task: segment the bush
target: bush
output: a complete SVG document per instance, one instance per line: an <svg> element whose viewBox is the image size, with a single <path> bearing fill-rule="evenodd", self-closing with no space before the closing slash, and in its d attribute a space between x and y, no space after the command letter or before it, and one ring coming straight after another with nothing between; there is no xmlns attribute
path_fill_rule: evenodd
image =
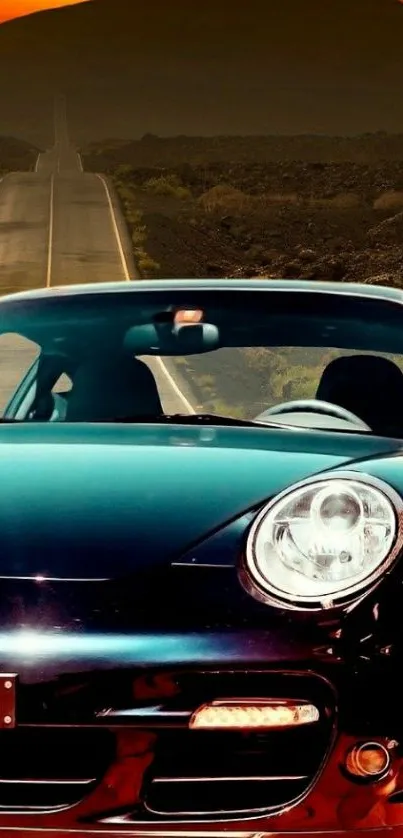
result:
<svg viewBox="0 0 403 838"><path fill-rule="evenodd" d="M142 226L135 227L132 232L132 241L135 247L139 247L146 241L147 237L147 231L145 225L140 225Z"/></svg>
<svg viewBox="0 0 403 838"><path fill-rule="evenodd" d="M263 197L263 202L268 204L281 205L298 205L301 201L301 197L296 193L266 193Z"/></svg>
<svg viewBox="0 0 403 838"><path fill-rule="evenodd" d="M251 201L251 197L245 193L229 185L223 184L212 187L201 195L199 199L199 203L206 212L227 211L235 213L240 213L246 210L250 205Z"/></svg>
<svg viewBox="0 0 403 838"><path fill-rule="evenodd" d="M174 173L151 178L144 184L144 189L157 195L172 197L182 200L189 198L191 194L190 190L183 186L179 178Z"/></svg>
<svg viewBox="0 0 403 838"><path fill-rule="evenodd" d="M362 202L358 194L351 192L342 192L327 198L311 198L309 202L312 206L333 208L340 209L352 209L361 206Z"/></svg>
<svg viewBox="0 0 403 838"><path fill-rule="evenodd" d="M132 175L133 171L133 167L129 164L120 164L116 167L115 171L115 175L117 178L124 177L122 178L126 178L131 175Z"/></svg>
<svg viewBox="0 0 403 838"><path fill-rule="evenodd" d="M373 206L374 210L396 210L403 209L403 192L390 190L386 192L381 195L374 201Z"/></svg>
<svg viewBox="0 0 403 838"><path fill-rule="evenodd" d="M137 250L137 265L141 275L145 278L151 278L155 276L160 269L160 265L148 254L143 250Z"/></svg>

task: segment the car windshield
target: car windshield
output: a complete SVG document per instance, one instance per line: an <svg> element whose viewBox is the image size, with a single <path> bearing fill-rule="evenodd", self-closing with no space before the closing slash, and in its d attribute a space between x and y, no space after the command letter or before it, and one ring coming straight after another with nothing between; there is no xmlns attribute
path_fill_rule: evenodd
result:
<svg viewBox="0 0 403 838"><path fill-rule="evenodd" d="M234 294L231 287L193 288L186 282L184 288L137 290L122 283L104 291L9 299L0 305L0 385L3 421L148 422L204 421L281 423L290 426L304 424L312 428L368 432L403 437L403 310L400 302L378 296L337 293L310 293L286 283L245 284Z"/></svg>

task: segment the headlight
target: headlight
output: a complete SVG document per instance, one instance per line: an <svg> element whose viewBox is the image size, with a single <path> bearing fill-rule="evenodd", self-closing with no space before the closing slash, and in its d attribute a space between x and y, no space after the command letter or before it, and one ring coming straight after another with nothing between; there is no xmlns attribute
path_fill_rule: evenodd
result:
<svg viewBox="0 0 403 838"><path fill-rule="evenodd" d="M402 500L389 486L379 481L355 476L335 476L308 481L281 494L263 509L252 526L247 541L243 576L249 589L258 598L279 607L307 610L329 608L356 600L375 583L395 559L401 546L398 519L402 511Z"/></svg>

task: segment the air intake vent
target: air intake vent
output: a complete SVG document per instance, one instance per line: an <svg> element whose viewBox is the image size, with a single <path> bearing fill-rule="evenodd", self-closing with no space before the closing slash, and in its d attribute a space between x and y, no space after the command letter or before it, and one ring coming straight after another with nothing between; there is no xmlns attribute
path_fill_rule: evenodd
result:
<svg viewBox="0 0 403 838"><path fill-rule="evenodd" d="M284 698L311 703L318 710L312 723L268 730L250 729L207 729L178 726L159 730L154 760L145 777L142 794L143 812L131 813L130 822L146 819L161 821L200 820L235 817L262 812L269 814L295 802L313 785L330 749L334 719L334 695L326 682L319 678L289 673L250 672L227 672L181 675L180 682L189 707L195 709L204 703L259 699L268 701Z"/></svg>
<svg viewBox="0 0 403 838"><path fill-rule="evenodd" d="M325 745L320 731L313 733L313 729L272 732L267 734L231 732L166 732L161 738L143 803L149 811L159 816L206 816L224 812L230 814L271 809L282 806L300 796L307 788L314 777L321 763Z"/></svg>
<svg viewBox="0 0 403 838"><path fill-rule="evenodd" d="M6 730L0 734L0 809L7 811L46 811L62 808L76 803L86 796L99 781L114 757L114 738L106 731L70 729L43 729Z"/></svg>

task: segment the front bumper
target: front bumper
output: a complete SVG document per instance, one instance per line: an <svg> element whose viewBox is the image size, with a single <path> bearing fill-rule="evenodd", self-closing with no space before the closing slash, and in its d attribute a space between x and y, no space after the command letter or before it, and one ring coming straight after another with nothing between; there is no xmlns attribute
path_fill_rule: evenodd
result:
<svg viewBox="0 0 403 838"><path fill-rule="evenodd" d="M17 813L0 815L0 832L8 834L19 832L25 834L44 832L52 838L71 833L82 837L96 834L150 836L190 836L211 838L224 834L230 838L255 838L278 834L285 838L297 834L304 838L324 833L336 836L341 834L358 832L363 838L376 835L387 836L392 830L398 838L403 837L403 803L391 803L392 797L403 784L403 767L400 759L394 761L390 774L380 783L360 788L343 778L339 767L353 738L341 735L336 742L327 765L312 791L299 803L288 810L271 817L263 816L228 821L224 816L205 823L185 820L145 823L126 814L107 815L108 808L113 811L120 796L131 795L139 785L145 768L144 759L131 757L115 766L93 793L79 804L59 813Z"/></svg>
<svg viewBox="0 0 403 838"><path fill-rule="evenodd" d="M369 689L368 675L352 679L345 665L332 665L328 673L312 671L312 661L301 667L223 664L194 666L125 668L78 672L39 681L23 679L16 691L16 727L0 731L0 832L11 834L43 831L51 836L96 834L150 836L247 836L336 834L356 831L363 835L395 830L403 838L403 752L400 746L400 703L390 690L395 666L389 665L382 678L371 675L374 690ZM231 736L226 732L210 734L210 740L188 730L186 709L193 709L207 700L237 696L302 698L320 707L321 723L303 731ZM392 755L389 771L380 781L362 785L344 773L345 757L352 745L370 740L382 743ZM200 811L199 799L210 803L210 811ZM387 703L379 706L381 692ZM255 801L247 808L244 801Z"/></svg>
<svg viewBox="0 0 403 838"><path fill-rule="evenodd" d="M245 630L216 627L174 632L170 630L76 631L64 629L60 604L56 611L61 628L0 632L0 674L17 672L15 728L0 730L0 833L46 832L49 836L98 834L152 836L251 836L353 832L403 830L403 737L401 703L397 687L399 660L376 651L374 633L364 624L369 641L352 631L342 647L334 628L289 624L277 614L263 627L250 630L251 620L245 621ZM205 735L188 729L189 713L207 700L243 697L296 698L311 702L320 709L320 723L300 731L262 735ZM349 746L370 740L392 745L390 773L380 781L364 786L348 778L342 769ZM377 643L386 644L386 629Z"/></svg>

